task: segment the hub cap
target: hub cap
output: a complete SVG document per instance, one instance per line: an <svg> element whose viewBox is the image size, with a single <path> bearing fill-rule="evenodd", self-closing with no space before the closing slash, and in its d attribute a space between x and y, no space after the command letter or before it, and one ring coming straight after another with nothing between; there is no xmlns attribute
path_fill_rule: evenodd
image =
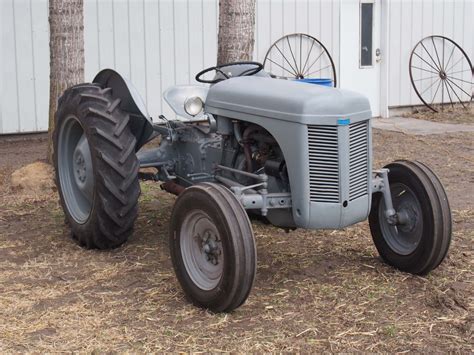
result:
<svg viewBox="0 0 474 355"><path fill-rule="evenodd" d="M94 185L94 180L90 148L84 130L75 116L69 116L64 120L60 129L58 140L58 169L61 191L68 211L76 222L82 224L86 222L89 217L92 208Z"/></svg>
<svg viewBox="0 0 474 355"><path fill-rule="evenodd" d="M185 219L181 227L180 234L181 255L188 275L196 286L203 290L210 290L215 288L218 284L222 276L224 264L224 258L221 239L214 223L206 213L200 210L194 210Z"/></svg>
<svg viewBox="0 0 474 355"><path fill-rule="evenodd" d="M422 237L423 229L423 222L421 205L413 191L406 185L400 183L390 184L393 206L397 213L398 221L395 225L389 223L385 215L385 203L382 201L379 206L379 219L381 226L383 236L386 242L395 253L402 255L408 255L415 251Z"/></svg>

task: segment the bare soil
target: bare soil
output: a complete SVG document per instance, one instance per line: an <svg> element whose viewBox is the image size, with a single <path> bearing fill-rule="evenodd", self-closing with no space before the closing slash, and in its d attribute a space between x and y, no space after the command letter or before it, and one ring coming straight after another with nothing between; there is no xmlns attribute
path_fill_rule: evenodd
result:
<svg viewBox="0 0 474 355"><path fill-rule="evenodd" d="M375 167L380 167L396 158L418 159L427 163L438 173L447 190L453 211L454 227L453 241L447 258L439 268L424 278L400 272L382 263L373 245L366 222L338 231L314 231L298 230L288 233L258 222L254 226L258 249L258 267L256 283L246 304L231 314L213 314L194 307L186 301L173 273L168 251L168 223L174 197L161 191L158 184L151 182L142 183L140 213L133 236L123 247L110 251L90 251L82 249L71 240L55 190L30 197L19 197L10 187L10 176L13 171L46 155L46 143L43 137L31 137L27 140L0 139L0 352L41 352L78 351L90 352L211 351L290 351L313 352L319 351L422 352L473 352L473 241L474 195L473 134L465 133L418 137L397 133L374 130Z"/></svg>

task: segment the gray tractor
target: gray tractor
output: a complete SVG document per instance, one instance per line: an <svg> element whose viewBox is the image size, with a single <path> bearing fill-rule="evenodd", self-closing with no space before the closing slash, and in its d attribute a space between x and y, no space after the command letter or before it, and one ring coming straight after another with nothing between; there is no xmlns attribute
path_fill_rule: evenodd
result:
<svg viewBox="0 0 474 355"><path fill-rule="evenodd" d="M354 92L288 80L272 79L258 62L237 62L205 69L196 76L196 81L211 85L170 87L163 96L177 115L171 119L161 116L153 121L134 86L113 70L107 69L100 72L91 83L77 85L66 90L59 100L54 135L54 161L60 200L73 236L83 247L103 249L118 247L131 235L138 212L139 178L160 181L162 189L178 196L172 211L169 230L170 253L176 275L188 299L196 305L216 312L231 311L244 303L250 293L256 272L256 246L250 218L258 218L284 229L340 229L368 219L374 243L382 259L398 269L415 274L426 274L438 266L446 256L451 238L451 213L446 194L439 180L430 168L417 161L396 161L379 170L372 170L371 113L368 99ZM161 139L158 148L140 149L153 138ZM138 172L147 166L148 173Z"/></svg>

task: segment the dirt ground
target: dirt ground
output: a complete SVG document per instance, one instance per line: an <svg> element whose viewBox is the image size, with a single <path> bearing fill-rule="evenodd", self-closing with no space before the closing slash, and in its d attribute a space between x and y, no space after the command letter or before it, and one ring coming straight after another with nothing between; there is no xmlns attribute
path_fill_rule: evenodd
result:
<svg viewBox="0 0 474 355"><path fill-rule="evenodd" d="M427 163L438 173L447 190L453 211L454 229L452 245L447 258L439 268L426 277L415 276L397 271L381 262L372 243L367 222L339 231L312 231L298 230L288 233L255 221L254 226L258 249L258 267L256 283L246 304L231 314L215 314L193 307L186 301L174 275L168 251L167 228L174 197L162 192L157 183L143 182L139 217L134 234L128 243L116 250L101 252L81 249L70 237L54 191L26 198L10 190L10 175L15 169L44 157L47 148L43 135L24 140L0 139L0 352L113 351L143 352L156 351L317 351L424 352L473 352L474 260L473 256L474 220L474 135L466 133L418 137L397 133L374 130L375 167L380 167L396 158L418 159Z"/></svg>
<svg viewBox="0 0 474 355"><path fill-rule="evenodd" d="M419 106L414 108L409 112L403 114L404 117L408 117L420 119L440 122L453 123L463 123L474 124L474 105L472 102L468 104L466 102L466 109L459 104L458 104L453 107L447 105L443 106L434 106L438 112L433 112L428 108L424 106Z"/></svg>

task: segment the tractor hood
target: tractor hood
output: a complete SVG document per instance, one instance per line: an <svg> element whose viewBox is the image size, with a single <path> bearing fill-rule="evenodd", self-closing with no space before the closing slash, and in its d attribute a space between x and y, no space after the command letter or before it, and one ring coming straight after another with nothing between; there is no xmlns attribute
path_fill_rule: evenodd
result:
<svg viewBox="0 0 474 355"><path fill-rule="evenodd" d="M233 118L239 118L239 113L243 114L273 118L303 124L334 124L334 119L371 118L370 104L367 98L357 93L350 91L290 80L276 79L250 76L232 78L218 83L210 87L205 104L206 113L223 114Z"/></svg>

